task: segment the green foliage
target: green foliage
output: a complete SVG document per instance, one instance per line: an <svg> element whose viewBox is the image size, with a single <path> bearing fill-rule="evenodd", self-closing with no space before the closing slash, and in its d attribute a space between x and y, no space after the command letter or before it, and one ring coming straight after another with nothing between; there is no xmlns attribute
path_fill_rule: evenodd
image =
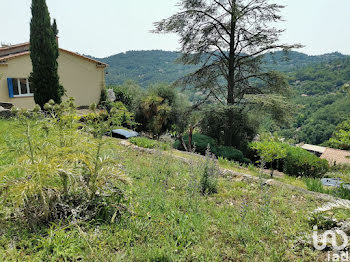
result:
<svg viewBox="0 0 350 262"><path fill-rule="evenodd" d="M222 157L228 160L233 161L240 162L242 163L247 161L244 157L243 153L240 151L232 147L223 146L219 146L214 148L213 149L213 153L218 157Z"/></svg>
<svg viewBox="0 0 350 262"><path fill-rule="evenodd" d="M283 159L287 156L287 152L286 145L278 140L278 138L277 138L269 136L263 138L261 141L251 143L251 148L257 151L259 155L263 161L264 162L270 163L274 161Z"/></svg>
<svg viewBox="0 0 350 262"><path fill-rule="evenodd" d="M284 172L289 175L295 176L310 177L315 177L313 178L321 177L328 171L329 167L327 160L321 159L305 150L301 148L289 146L287 149L287 155L284 161Z"/></svg>
<svg viewBox="0 0 350 262"><path fill-rule="evenodd" d="M233 115L233 123L232 123L234 131L232 135L232 146L246 154L249 152L249 148L248 144L253 140L257 133L259 128L259 122L256 117L257 114L250 114L244 111L242 112L239 108L235 108ZM201 133L213 138L220 144L224 144L224 134L225 124L227 120L225 112L225 108L215 105L211 105L204 108L201 112L202 116L202 120L200 123L200 127Z"/></svg>
<svg viewBox="0 0 350 262"><path fill-rule="evenodd" d="M102 106L106 103L107 103L107 92L106 88L103 88L101 91L99 103L99 105L103 105Z"/></svg>
<svg viewBox="0 0 350 262"><path fill-rule="evenodd" d="M209 146L211 151L218 157L222 157L228 160L233 161L244 163L251 162L247 159L245 159L242 152L232 147L220 146L217 145L216 141L212 138L203 134L195 133L192 137L192 146L196 152L205 156L209 144ZM185 151L186 150L179 139L174 143L174 148ZM188 145L189 141L189 136L187 133L183 138L184 142Z"/></svg>
<svg viewBox="0 0 350 262"><path fill-rule="evenodd" d="M124 188L120 188L123 184L115 184L120 189L129 193L128 204L129 213L124 214L123 207L116 200L114 204L123 215L115 221L119 223L97 225L91 221L84 223L77 221L69 224L65 221L47 227L43 226L33 231L26 228L22 220L17 222L8 206L10 198L6 198L6 191L1 195L0 204L1 231L0 238L0 261L165 261L220 261L224 259L235 261L261 261L262 256L266 261L322 261L325 254L297 245L295 250L290 248L296 242L294 236L302 232L313 234L307 219L315 207L315 198L305 197L304 193L281 186L264 187L268 190L265 198L261 184L250 180L236 180L228 174L217 176L217 193L202 198L199 185L204 165L197 162L198 157L182 154L186 161L176 158L178 152L168 152L164 155L160 150L153 154L136 150L131 147L121 145L117 139L104 137L103 154L117 161L115 168L122 170L132 179L132 184ZM8 130L12 130L11 135L22 137L22 130L17 127L14 121L0 120L0 144L2 149L9 144ZM9 153L0 154L0 170L3 171L18 160L18 154L14 151ZM93 142L94 138L82 131L77 143L86 138ZM113 201L104 191L100 191L100 196ZM248 170L240 169L236 172L248 172ZM235 162L228 162L234 166L239 167ZM108 181L114 185L114 178ZM35 140L40 145L42 140Z"/></svg>
<svg viewBox="0 0 350 262"><path fill-rule="evenodd" d="M115 86L114 85L110 86L108 86L108 89L113 89L114 92L116 97L116 101L119 101L126 105L129 110L136 110L137 107L145 92L136 82L129 80L123 83L123 84Z"/></svg>
<svg viewBox="0 0 350 262"><path fill-rule="evenodd" d="M349 57L342 57L337 54L333 55L338 55L338 59L333 59L333 61L328 61L321 63L310 65L300 69L290 74L290 81L299 94L316 95L323 95L340 90L344 84L348 83L348 78L350 71L350 61Z"/></svg>
<svg viewBox="0 0 350 262"><path fill-rule="evenodd" d="M316 178L305 178L304 181L306 185L308 190L315 192L317 192L325 194L329 194L330 192L330 190L325 189L320 179Z"/></svg>
<svg viewBox="0 0 350 262"><path fill-rule="evenodd" d="M180 53L166 51L155 50L151 51L129 51L125 53L121 53L107 58L101 58L100 60L110 65L106 79L107 83L110 85L120 85L131 79L144 88L146 88L152 84L161 82L170 84L182 77L188 73L193 71L195 67L189 65L185 66L175 62L181 55Z"/></svg>
<svg viewBox="0 0 350 262"><path fill-rule="evenodd" d="M98 58L98 60L109 64L108 74L106 80L108 85L122 85L125 81L132 80L145 89L151 84L161 82L168 83L172 83L181 78L189 73L193 72L199 67L192 65L183 65L176 62L182 55L178 52L174 52L158 50L150 51L130 51L118 54L105 58ZM296 71L304 67L311 66L322 63L327 63L346 57L339 53L316 56L310 56L298 52L290 51L286 60L284 52L278 51L264 56L265 65L268 69L283 72L291 72ZM195 91L190 93L191 102L196 96Z"/></svg>
<svg viewBox="0 0 350 262"><path fill-rule="evenodd" d="M201 154L204 155L205 155L209 144L211 150L215 151L216 145L216 143L214 139L208 136L202 134L196 133L194 133L192 139L192 145L195 149L196 152ZM179 150L185 150L182 144L179 140L177 140L174 145L174 149L175 148ZM185 143L188 144L189 142L189 138L188 134L183 137Z"/></svg>
<svg viewBox="0 0 350 262"><path fill-rule="evenodd" d="M154 140L144 137L134 137L129 139L129 141L133 144L139 147L151 149L158 148L164 150L166 150L170 149L170 145L169 145L165 143Z"/></svg>
<svg viewBox="0 0 350 262"><path fill-rule="evenodd" d="M306 97L300 98L301 103L306 106L300 111L300 113L297 118L297 122L294 126L289 137L295 137L298 142L303 142L317 145L328 141L336 129L337 126L350 117L350 100L342 93L338 93L336 94L331 94L321 97Z"/></svg>
<svg viewBox="0 0 350 262"><path fill-rule="evenodd" d="M200 191L202 195L208 195L212 194L217 193L217 183L218 169L216 165L215 156L210 153L210 149L209 146L206 152L206 157L205 161L203 165L203 169L201 171L200 187Z"/></svg>
<svg viewBox="0 0 350 262"><path fill-rule="evenodd" d="M171 86L164 84L157 84L159 85L150 86L146 94L140 101L136 114L136 121L140 124L138 128L141 131L151 132L150 133L155 136L159 136L167 131L170 131L174 125L178 122L181 116L179 112L182 110L184 102L181 100L187 100L180 96L179 96L178 92Z"/></svg>
<svg viewBox="0 0 350 262"><path fill-rule="evenodd" d="M304 181L306 185L308 190L315 192L319 192L320 193L333 195L333 196L338 198L350 200L350 190L342 185L339 185L341 186L336 188L330 187L328 187L328 188L324 186L323 185L320 179L315 178L306 178Z"/></svg>
<svg viewBox="0 0 350 262"><path fill-rule="evenodd" d="M110 131L110 130L121 127L132 128L138 124L134 120L134 114L129 112L125 105L121 102L109 102L108 105L104 104L109 109L97 109L97 105L93 105L92 112L89 113L80 117L80 122L85 123L95 124L96 130L98 130L98 125L100 124L104 126L104 130Z"/></svg>
<svg viewBox="0 0 350 262"><path fill-rule="evenodd" d="M75 114L75 107L73 99L69 100L59 105L52 100L44 106L48 116L43 115L37 105L32 113L25 110L12 109L17 114L16 127L21 133L8 137L8 146L2 153L7 154L11 151L16 157L16 161L3 168L0 173L1 194L8 211L20 210L18 217L23 216L31 227L39 226L58 219L68 219L86 221L96 219L110 222L117 218L117 207L124 196L120 189L119 182L127 183L128 179L117 167L117 162L106 155L103 149L104 143L103 135L109 128L112 116L103 122L89 121L83 126L83 130L92 133L96 139L91 138L89 134L83 134L79 127L78 118Z"/></svg>
<svg viewBox="0 0 350 262"><path fill-rule="evenodd" d="M332 139L331 137L328 143L331 147L340 149L345 150L349 150L350 148L350 120L348 120L344 122L337 126L336 130L333 134Z"/></svg>
<svg viewBox="0 0 350 262"><path fill-rule="evenodd" d="M32 0L32 19L30 25L30 56L32 61L33 69L29 79L31 87L34 91L34 101L42 108L51 98L57 103L61 103L61 99L64 94L64 88L59 84L58 67L57 59L59 55L58 46L56 39L56 35L58 32L56 22L55 20L52 26L48 9L45 0Z"/></svg>

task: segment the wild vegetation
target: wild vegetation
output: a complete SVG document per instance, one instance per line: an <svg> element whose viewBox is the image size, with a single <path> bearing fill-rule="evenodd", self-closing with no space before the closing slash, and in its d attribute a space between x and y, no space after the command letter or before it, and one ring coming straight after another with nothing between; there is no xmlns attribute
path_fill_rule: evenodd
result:
<svg viewBox="0 0 350 262"><path fill-rule="evenodd" d="M87 124L88 129L71 129L69 123L80 124L70 113L55 119L56 112L61 112L62 106L51 105L52 115L46 119L36 113L18 112L21 121L1 121L0 130L14 129L11 139L6 132L1 132L0 142L4 150L1 155L1 212L0 257L2 261L37 260L141 261L150 260L158 261L189 260L221 260L230 259L238 261L257 260L263 256L269 260L317 260L321 255L310 248L296 243L296 237L312 231L308 217L315 207L313 197L276 186L263 186L255 182L235 180L226 175L221 175L216 164L209 155L205 158L188 158L188 163L160 151L149 154L121 145L117 139L99 136L100 132L94 132L95 123ZM290 205L290 201L297 201L298 205Z"/></svg>
<svg viewBox="0 0 350 262"><path fill-rule="evenodd" d="M109 86L102 90L99 104L92 104L88 110L77 112L73 97L61 102L62 91L57 74L57 24L51 23L45 0L33 0L31 31L33 69L32 78L37 106L32 110L12 108L12 118L0 122L0 261L279 261L322 261L326 253L316 251L310 241L314 225L324 230L331 229L349 217L350 184L350 168L345 165L329 166L328 162L294 144L301 141L343 149L350 149L349 104L349 58L337 53L316 57L309 57L296 52L290 52L290 60L286 59L285 52L300 45L280 45L277 40L283 31L272 26L283 19L278 13L284 7L266 0L248 1L224 1L184 0L180 3L181 11L155 24L155 33L179 33L182 53L152 51L148 52L132 52L104 59L110 65ZM123 141L112 137L112 129L137 130L141 135ZM340 187L325 187L321 178L339 178ZM52 85L44 90L38 81L40 74L45 72ZM46 58L50 66L41 69ZM49 51L43 59L41 51ZM172 63L176 59L184 65Z"/></svg>

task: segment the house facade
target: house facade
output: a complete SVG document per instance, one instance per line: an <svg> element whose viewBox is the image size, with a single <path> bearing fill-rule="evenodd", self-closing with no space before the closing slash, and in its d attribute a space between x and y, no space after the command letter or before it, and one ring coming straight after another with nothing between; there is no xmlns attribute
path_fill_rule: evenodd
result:
<svg viewBox="0 0 350 262"><path fill-rule="evenodd" d="M77 106L87 106L94 102L98 102L100 98L101 92L105 85L105 69L108 65L98 61L78 54L61 48L59 48L58 69L58 73L60 77L60 83L66 91L65 99L69 97L74 97L76 102ZM29 42L24 44L2 47L0 47L0 102L10 103L19 108L25 108L30 109L34 107L34 96L28 80L29 76L32 71L32 66L29 49Z"/></svg>

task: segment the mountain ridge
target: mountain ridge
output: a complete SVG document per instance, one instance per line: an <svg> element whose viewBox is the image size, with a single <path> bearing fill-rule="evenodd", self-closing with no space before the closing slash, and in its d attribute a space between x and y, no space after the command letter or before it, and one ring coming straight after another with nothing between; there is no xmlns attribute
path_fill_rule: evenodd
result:
<svg viewBox="0 0 350 262"><path fill-rule="evenodd" d="M94 58L110 65L108 66L106 79L107 85L119 85L123 83L127 80L133 80L145 88L150 85L159 82L171 83L185 75L194 71L199 66L191 65L185 65L174 62L181 56L181 52L175 51L153 50L147 50L135 51L131 50L126 52L113 55L103 58ZM282 50L265 56L267 69L285 72L290 72L308 66L325 62L330 62L338 59L342 59L350 56L336 52L320 55L308 55L300 52L294 51L289 52L289 59L285 61Z"/></svg>

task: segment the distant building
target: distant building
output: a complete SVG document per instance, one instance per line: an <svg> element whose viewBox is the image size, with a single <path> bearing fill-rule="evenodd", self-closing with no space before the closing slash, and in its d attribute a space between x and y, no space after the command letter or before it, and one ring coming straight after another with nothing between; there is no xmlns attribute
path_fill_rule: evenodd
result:
<svg viewBox="0 0 350 262"><path fill-rule="evenodd" d="M75 97L77 106L87 106L94 102L98 102L100 97L101 91L105 84L105 69L108 65L98 61L78 54L61 48L59 48L58 71L60 78L60 83L65 89L68 97ZM28 79L32 69L32 65L30 57L29 43L25 43L16 45L0 47L0 102L10 103L19 108L34 108L33 92L30 86Z"/></svg>
<svg viewBox="0 0 350 262"><path fill-rule="evenodd" d="M302 145L298 145L302 148L318 156L319 157L325 152L327 148L325 147L317 146L308 144L304 144Z"/></svg>
<svg viewBox="0 0 350 262"><path fill-rule="evenodd" d="M327 148L325 152L321 155L321 159L325 159L331 164L329 165L342 164L350 164L350 152L348 151L341 150L329 148Z"/></svg>
<svg viewBox="0 0 350 262"><path fill-rule="evenodd" d="M350 164L350 151L341 150L324 147L307 144L300 144L298 146L312 153L313 153L322 159L326 159L329 163L330 165L341 164Z"/></svg>

